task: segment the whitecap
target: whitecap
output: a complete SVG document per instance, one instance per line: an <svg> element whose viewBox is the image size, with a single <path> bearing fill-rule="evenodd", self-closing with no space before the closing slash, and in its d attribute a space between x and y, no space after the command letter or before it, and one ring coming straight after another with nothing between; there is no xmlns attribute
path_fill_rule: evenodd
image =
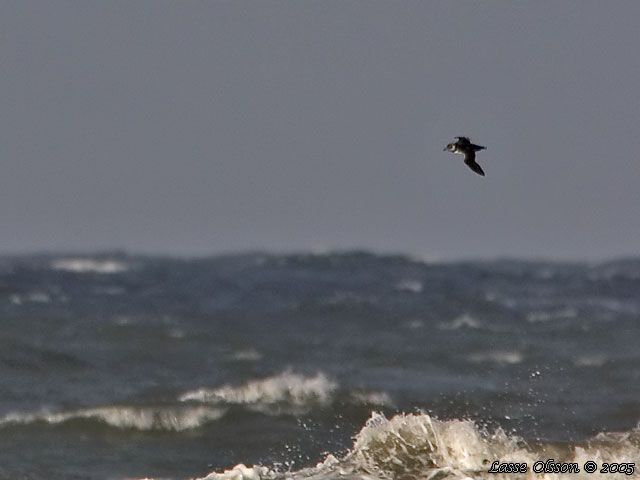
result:
<svg viewBox="0 0 640 480"><path fill-rule="evenodd" d="M38 292L34 292L30 293L27 297L27 300L34 303L50 303L51 301L51 297L48 293L42 292L40 292L36 291Z"/></svg>
<svg viewBox="0 0 640 480"><path fill-rule="evenodd" d="M378 480L398 478L425 480L512 480L513 474L488 473L493 462L527 463L528 473L515 475L517 478L529 480L560 480L570 477L566 475L532 472L534 462L551 458L558 462L578 463L580 473L571 474L570 478L578 480L592 480L594 474L587 474L582 467L586 461L617 463L628 463L640 457L640 432L636 430L629 432L599 434L586 444L574 445L543 444L529 447L520 437L506 434L500 427L491 433L469 420L440 420L425 414L400 414L388 419L383 414L373 413L357 435L351 449L341 458L328 453L324 461L315 466L295 471L280 472L267 466L239 464L221 473L213 472L198 480L258 480L262 479L327 480L338 478L352 480L361 479ZM620 474L610 476L597 474L598 478L621 478Z"/></svg>
<svg viewBox="0 0 640 480"><path fill-rule="evenodd" d="M258 361L262 360L263 356L260 352L251 348L235 351L230 357L232 360L239 361L251 362Z"/></svg>
<svg viewBox="0 0 640 480"><path fill-rule="evenodd" d="M405 322L404 322L403 326L406 328L414 330L416 329L420 329L424 327L424 321L417 319L412 319L414 320L409 320Z"/></svg>
<svg viewBox="0 0 640 480"><path fill-rule="evenodd" d="M495 363L505 365L510 365L522 363L523 356L520 352L514 351L494 351L492 352L482 352L469 355L468 359L474 363Z"/></svg>
<svg viewBox="0 0 640 480"><path fill-rule="evenodd" d="M595 354L597 355L582 355L575 358L573 362L575 366L580 367L598 367L602 366L606 363L607 359L605 355Z"/></svg>
<svg viewBox="0 0 640 480"><path fill-rule="evenodd" d="M170 328L167 333L170 338L175 339L181 339L185 337L185 331L179 328Z"/></svg>
<svg viewBox="0 0 640 480"><path fill-rule="evenodd" d="M45 423L53 425L60 424L79 419L93 419L116 428L146 431L158 430L163 431L182 431L197 428L207 423L221 418L225 413L224 409L201 406L184 408L159 407L105 406L101 407L79 409L66 412L51 412L45 411L34 413L12 413L0 418L0 427L18 424L26 424Z"/></svg>
<svg viewBox="0 0 640 480"><path fill-rule="evenodd" d="M51 264L51 268L54 270L64 271L76 273L88 273L111 274L121 273L128 270L128 265L123 262L114 260L99 260L88 258L63 258L54 260Z"/></svg>
<svg viewBox="0 0 640 480"><path fill-rule="evenodd" d="M284 372L278 375L258 380L254 380L240 386L223 385L217 388L202 388L184 393L179 397L179 401L195 401L204 403L225 404L238 404L247 405L265 413L278 413L279 409L269 408L277 405L292 407L305 410L316 404L327 405L332 401L337 384L329 379L322 373L309 377L289 372Z"/></svg>
<svg viewBox="0 0 640 480"><path fill-rule="evenodd" d="M358 405L365 405L381 407L393 407L394 404L389 394L385 392L372 392L359 391L350 393L351 401Z"/></svg>
<svg viewBox="0 0 640 480"><path fill-rule="evenodd" d="M537 311L531 312L527 314L527 321L531 323L544 322L556 319L566 319L573 318L577 317L578 312L574 309L569 307L563 309L551 311Z"/></svg>
<svg viewBox="0 0 640 480"><path fill-rule="evenodd" d="M221 473L213 472L197 480L260 480L276 474L268 468L263 466L248 467L243 464L239 464Z"/></svg>
<svg viewBox="0 0 640 480"><path fill-rule="evenodd" d="M468 314L464 314L459 316L448 322L443 323L439 324L441 329L450 330L456 330L464 328L477 329L481 328L482 324L475 318Z"/></svg>
<svg viewBox="0 0 640 480"><path fill-rule="evenodd" d="M406 279L397 283L395 287L398 291L413 293L417 294L423 292L423 283L417 280Z"/></svg>

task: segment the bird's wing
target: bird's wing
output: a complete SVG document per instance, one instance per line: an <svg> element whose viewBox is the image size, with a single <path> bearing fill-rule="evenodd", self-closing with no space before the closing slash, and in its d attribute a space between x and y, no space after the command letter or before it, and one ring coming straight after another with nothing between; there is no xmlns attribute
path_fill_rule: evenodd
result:
<svg viewBox="0 0 640 480"><path fill-rule="evenodd" d="M466 153L464 160L465 164L473 171L479 175L484 176L485 176L485 174L483 170L478 163L475 162L475 153L472 151L470 151Z"/></svg>
<svg viewBox="0 0 640 480"><path fill-rule="evenodd" d="M470 144L470 139L467 137L461 136L457 136L459 137L454 137L459 140L458 141L459 144Z"/></svg>

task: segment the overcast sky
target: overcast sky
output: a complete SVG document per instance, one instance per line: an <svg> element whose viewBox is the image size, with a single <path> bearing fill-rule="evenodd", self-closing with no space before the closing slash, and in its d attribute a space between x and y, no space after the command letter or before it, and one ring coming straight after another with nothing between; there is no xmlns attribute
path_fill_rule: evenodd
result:
<svg viewBox="0 0 640 480"><path fill-rule="evenodd" d="M291 250L362 248L444 258L507 256L598 259L640 252L640 1L489 2L459 1L27 1L0 2L0 253L123 248L132 252L199 255L250 249ZM487 148L476 157L487 177L476 176L457 156L441 151L455 135L466 135Z"/></svg>

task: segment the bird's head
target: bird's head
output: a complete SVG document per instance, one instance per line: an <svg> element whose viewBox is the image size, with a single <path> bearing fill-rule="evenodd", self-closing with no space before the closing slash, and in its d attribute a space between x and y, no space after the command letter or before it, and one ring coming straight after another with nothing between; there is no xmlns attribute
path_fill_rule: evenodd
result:
<svg viewBox="0 0 640 480"><path fill-rule="evenodd" d="M445 151L454 152L456 149L456 144L452 143L450 143L442 150Z"/></svg>

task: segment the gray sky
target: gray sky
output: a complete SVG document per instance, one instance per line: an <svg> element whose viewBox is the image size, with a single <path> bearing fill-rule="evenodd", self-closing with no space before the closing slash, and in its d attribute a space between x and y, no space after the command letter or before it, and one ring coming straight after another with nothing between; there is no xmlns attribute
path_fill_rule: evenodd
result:
<svg viewBox="0 0 640 480"><path fill-rule="evenodd" d="M565 258L599 258L640 253L640 1L511 2L415 1L16 1L0 2L0 252L124 248L133 252L203 254L258 248L289 250L364 248L446 258L511 256ZM461 158L441 151L454 135L466 135L488 148L477 156L487 175L484 179L468 171Z"/></svg>

